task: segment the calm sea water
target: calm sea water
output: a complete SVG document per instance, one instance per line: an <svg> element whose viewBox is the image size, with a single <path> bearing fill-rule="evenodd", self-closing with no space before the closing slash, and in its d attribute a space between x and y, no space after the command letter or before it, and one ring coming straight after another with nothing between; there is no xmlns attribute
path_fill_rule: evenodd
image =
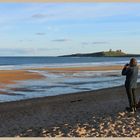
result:
<svg viewBox="0 0 140 140"><path fill-rule="evenodd" d="M22 65L26 65L30 66L31 65L58 65L63 64L61 65L77 64L81 64L79 65L85 64L89 64L89 63L94 65L107 64L123 64L129 61L130 58L128 57L0 57L0 66L13 66ZM140 57L137 58L140 63Z"/></svg>
<svg viewBox="0 0 140 140"><path fill-rule="evenodd" d="M8 95L2 94L0 94L0 102L5 102L10 101L21 100L30 98L34 98L47 96L51 96L70 93L74 93L83 91L87 91L100 89L122 85L124 84L125 77L121 75L121 71L117 70L111 71L85 71L81 72L81 71L74 73L50 73L47 71L28 70L31 71L40 73L46 77L46 79L21 81L14 85L9 85L4 89L0 89L2 91L4 91L8 92ZM31 68L36 67L63 67L80 66L85 67L83 66L113 65L124 65L124 64L129 62L130 57L0 57L0 70L15 69ZM138 57L138 61L140 64L140 57ZM17 88L17 90L16 91L12 88ZM140 83L140 76L138 80Z"/></svg>

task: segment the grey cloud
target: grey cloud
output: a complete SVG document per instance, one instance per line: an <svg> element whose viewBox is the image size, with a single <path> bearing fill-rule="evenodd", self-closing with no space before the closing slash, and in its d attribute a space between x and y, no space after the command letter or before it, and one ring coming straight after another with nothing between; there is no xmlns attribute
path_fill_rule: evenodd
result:
<svg viewBox="0 0 140 140"><path fill-rule="evenodd" d="M38 32L38 33L35 34L37 35L39 35L42 36L46 34L42 32Z"/></svg>
<svg viewBox="0 0 140 140"><path fill-rule="evenodd" d="M47 51L51 51L54 50L52 51L59 50L59 48L54 47L56 48L40 48L39 51L44 51L42 52Z"/></svg>
<svg viewBox="0 0 140 140"><path fill-rule="evenodd" d="M96 45L105 44L109 44L109 42L105 41L96 41L94 42L83 42L80 44L85 45Z"/></svg>
<svg viewBox="0 0 140 140"><path fill-rule="evenodd" d="M71 40L68 39L56 39L51 41L55 42L66 42Z"/></svg>
<svg viewBox="0 0 140 140"><path fill-rule="evenodd" d="M6 49L2 48L0 50L0 55L5 56L3 55L7 56L18 55L27 54L27 53L26 49L18 48L4 48Z"/></svg>
<svg viewBox="0 0 140 140"><path fill-rule="evenodd" d="M40 19L48 17L52 17L54 15L44 14L35 14L31 16L33 17L31 18Z"/></svg>
<svg viewBox="0 0 140 140"><path fill-rule="evenodd" d="M32 40L19 40L19 42L32 42Z"/></svg>
<svg viewBox="0 0 140 140"><path fill-rule="evenodd" d="M82 42L82 45L89 45L89 42Z"/></svg>
<svg viewBox="0 0 140 140"><path fill-rule="evenodd" d="M96 42L92 42L92 44L108 44L110 42L102 41L98 41Z"/></svg>

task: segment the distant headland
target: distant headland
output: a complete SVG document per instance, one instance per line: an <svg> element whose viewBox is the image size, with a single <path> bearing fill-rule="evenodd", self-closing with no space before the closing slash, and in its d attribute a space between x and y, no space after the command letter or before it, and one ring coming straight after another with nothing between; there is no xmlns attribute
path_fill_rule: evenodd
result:
<svg viewBox="0 0 140 140"><path fill-rule="evenodd" d="M111 48L109 51L104 51L92 53L86 53L84 54L80 53L68 55L58 56L61 57L140 57L140 54L128 54L124 52L121 50L117 50L113 51Z"/></svg>

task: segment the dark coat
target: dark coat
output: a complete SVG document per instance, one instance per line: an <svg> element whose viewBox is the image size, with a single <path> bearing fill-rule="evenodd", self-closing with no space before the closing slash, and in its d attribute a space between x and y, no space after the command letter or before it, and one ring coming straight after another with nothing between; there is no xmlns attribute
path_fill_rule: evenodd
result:
<svg viewBox="0 0 140 140"><path fill-rule="evenodd" d="M127 88L136 88L137 86L138 71L138 66L132 66L134 67L123 68L122 73L122 75L126 75L125 86Z"/></svg>

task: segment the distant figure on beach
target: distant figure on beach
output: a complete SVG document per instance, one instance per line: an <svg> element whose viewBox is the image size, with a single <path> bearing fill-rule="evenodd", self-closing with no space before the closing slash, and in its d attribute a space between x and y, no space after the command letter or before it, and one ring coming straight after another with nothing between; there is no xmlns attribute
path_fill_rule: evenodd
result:
<svg viewBox="0 0 140 140"><path fill-rule="evenodd" d="M130 112L135 112L136 110L136 106L137 102L136 104L135 90L137 86L138 70L137 62L136 58L131 58L130 61L130 63L125 65L122 71L122 75L125 75L126 76L125 85L127 95L129 103L129 107L126 107L126 110Z"/></svg>

